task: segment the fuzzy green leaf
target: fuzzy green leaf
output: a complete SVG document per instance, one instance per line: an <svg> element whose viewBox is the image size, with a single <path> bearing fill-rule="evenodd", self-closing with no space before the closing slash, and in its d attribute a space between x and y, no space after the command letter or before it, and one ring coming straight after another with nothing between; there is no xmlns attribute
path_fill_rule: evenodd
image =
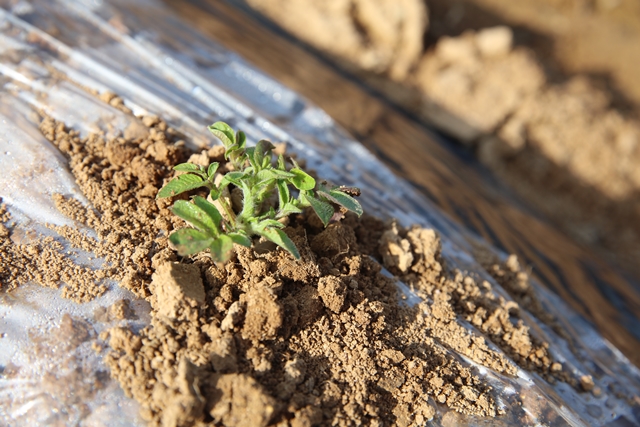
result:
<svg viewBox="0 0 640 427"><path fill-rule="evenodd" d="M288 186L285 181L279 180L275 182L278 191L279 209L283 210L284 206L288 204L291 198Z"/></svg>
<svg viewBox="0 0 640 427"><path fill-rule="evenodd" d="M173 167L174 170L184 172L192 172L200 174L203 172L203 167L192 163L183 163L177 165Z"/></svg>
<svg viewBox="0 0 640 427"><path fill-rule="evenodd" d="M261 230L271 227L273 227L281 229L285 227L285 225L278 221L273 219L264 219L258 224L257 228Z"/></svg>
<svg viewBox="0 0 640 427"><path fill-rule="evenodd" d="M286 164L284 158L284 157L281 153L278 157L277 169L280 170L285 171L286 169Z"/></svg>
<svg viewBox="0 0 640 427"><path fill-rule="evenodd" d="M225 133L219 130L209 127L210 132L219 139L220 139L223 144L227 150L233 145L233 143L228 137ZM225 159L226 159L228 155L228 151L226 151L225 154Z"/></svg>
<svg viewBox="0 0 640 427"><path fill-rule="evenodd" d="M359 202L353 197L341 191L337 190L333 190L329 193L338 201L338 203L342 206L360 216L363 214L363 209Z"/></svg>
<svg viewBox="0 0 640 427"><path fill-rule="evenodd" d="M268 211L260 217L260 220L262 220L265 218L274 218L275 216L275 209L272 207L270 207Z"/></svg>
<svg viewBox="0 0 640 427"><path fill-rule="evenodd" d="M213 241L213 239L205 233L192 228L184 228L172 233L169 238L170 242L175 246L179 254L182 256L190 255L201 251L210 246Z"/></svg>
<svg viewBox="0 0 640 427"><path fill-rule="evenodd" d="M222 234L211 243L209 247L211 251L212 258L217 261L223 262L228 260L233 249L233 240L230 236Z"/></svg>
<svg viewBox="0 0 640 427"><path fill-rule="evenodd" d="M305 198L326 227L331 219L335 211L333 207L327 202L320 200L309 195L306 195Z"/></svg>
<svg viewBox="0 0 640 427"><path fill-rule="evenodd" d="M242 181L240 187L243 193L243 207L240 216L246 219L254 217L256 213L256 209L255 200L252 193L251 189L245 181Z"/></svg>
<svg viewBox="0 0 640 427"><path fill-rule="evenodd" d="M240 150L244 150L246 146L246 136L244 132L239 130L236 134L236 139L235 141L237 145Z"/></svg>
<svg viewBox="0 0 640 427"><path fill-rule="evenodd" d="M157 194L156 199L175 196L184 192L201 187L206 185L203 177L193 174L183 174L173 179L162 188Z"/></svg>
<svg viewBox="0 0 640 427"><path fill-rule="evenodd" d="M262 166L261 164L262 169L272 167L272 163L271 165L272 159L270 154L269 156L265 156L262 161Z"/></svg>
<svg viewBox="0 0 640 427"><path fill-rule="evenodd" d="M292 214L299 213L303 212L298 207L291 203L287 203L282 207L279 210L276 216L276 218L282 218Z"/></svg>
<svg viewBox="0 0 640 427"><path fill-rule="evenodd" d="M245 150L246 156L250 163L252 168L255 170L259 170L259 165L257 165L255 157L255 147L250 147Z"/></svg>
<svg viewBox="0 0 640 427"><path fill-rule="evenodd" d="M255 148L254 157L255 161L259 168L262 168L264 163L265 159L271 160L271 152L275 147L270 141L266 140L260 140L257 144Z"/></svg>
<svg viewBox="0 0 640 427"><path fill-rule="evenodd" d="M173 213L188 222L199 230L209 234L210 236L215 237L218 233L217 225L214 221L208 214L206 211L192 203L184 200L179 200L174 203L172 209Z"/></svg>
<svg viewBox="0 0 640 427"><path fill-rule="evenodd" d="M232 239L234 243L247 247L251 247L252 245L252 240L244 234L242 233L228 233L227 235Z"/></svg>
<svg viewBox="0 0 640 427"><path fill-rule="evenodd" d="M212 201L218 200L221 194L221 192L220 190L216 188L212 188L210 191L210 196Z"/></svg>
<svg viewBox="0 0 640 427"><path fill-rule="evenodd" d="M349 195L345 193L338 190L331 190L328 192L318 190L317 194L355 213L359 216L362 216L363 210L359 202Z"/></svg>
<svg viewBox="0 0 640 427"><path fill-rule="evenodd" d="M264 182L253 187L254 197L255 202L257 206L261 206L263 202L269 198L273 193L275 185L275 180Z"/></svg>
<svg viewBox="0 0 640 427"><path fill-rule="evenodd" d="M223 219L222 216L216 207L216 206L209 202L204 198L199 196L195 196L193 200L196 206L203 210L212 220L215 225L212 231L216 231L213 234L217 236L219 233L220 225Z"/></svg>
<svg viewBox="0 0 640 427"><path fill-rule="evenodd" d="M224 175L219 185L219 190L223 189L231 183L239 187L240 187L243 179L245 178L246 174L245 172L233 171L235 172L229 172Z"/></svg>
<svg viewBox="0 0 640 427"><path fill-rule="evenodd" d="M292 173L271 168L260 170L256 175L258 183L264 183L264 182L276 179L290 179L295 178L295 175Z"/></svg>
<svg viewBox="0 0 640 427"><path fill-rule="evenodd" d="M301 169L297 168L294 168L289 171L295 175L290 181L297 189L304 190L311 190L315 187L316 183L314 178L309 175Z"/></svg>
<svg viewBox="0 0 640 427"><path fill-rule="evenodd" d="M213 178L218 169L219 165L219 163L218 162L214 162L210 164L207 171L207 175L210 180L213 180Z"/></svg>
<svg viewBox="0 0 640 427"><path fill-rule="evenodd" d="M287 236L285 232L279 229L273 228L267 228L262 230L260 234L277 245L281 247L289 252L293 255L295 259L300 259L300 255L295 245L291 239Z"/></svg>
<svg viewBox="0 0 640 427"><path fill-rule="evenodd" d="M209 131L220 140L227 149L236 143L235 135L233 130L228 124L218 121L208 127Z"/></svg>
<svg viewBox="0 0 640 427"><path fill-rule="evenodd" d="M313 191L308 191L300 190L299 194L297 199L293 199L292 202L294 202L299 208L303 209L311 206L311 205L308 200L308 197L313 197L314 195Z"/></svg>

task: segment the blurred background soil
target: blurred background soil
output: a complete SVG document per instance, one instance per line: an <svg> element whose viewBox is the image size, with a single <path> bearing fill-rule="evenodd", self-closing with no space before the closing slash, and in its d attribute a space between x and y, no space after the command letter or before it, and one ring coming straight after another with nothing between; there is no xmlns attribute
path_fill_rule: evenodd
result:
<svg viewBox="0 0 640 427"><path fill-rule="evenodd" d="M640 19L640 2L634 0L327 0L246 0L250 6L366 83L404 109L448 135L475 155L477 159L527 204L583 244L589 246L637 277L640 273L640 187Z"/></svg>

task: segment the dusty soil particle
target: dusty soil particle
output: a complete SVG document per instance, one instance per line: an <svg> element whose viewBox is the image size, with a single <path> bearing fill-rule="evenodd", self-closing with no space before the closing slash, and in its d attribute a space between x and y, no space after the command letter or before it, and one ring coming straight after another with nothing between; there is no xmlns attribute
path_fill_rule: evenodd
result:
<svg viewBox="0 0 640 427"><path fill-rule="evenodd" d="M118 109L127 114L131 114L131 110L124 105L124 100L120 97L114 93L110 91L106 91L98 95L99 99Z"/></svg>
<svg viewBox="0 0 640 427"><path fill-rule="evenodd" d="M535 292L530 280L529 273L520 264L516 255L509 255L506 260L500 260L495 253L483 245L476 242L472 242L473 249L473 256L478 262L509 294L518 304L521 307L532 313L535 317L549 326L556 333L567 341L570 346L573 346L573 338L558 323L556 319L545 310Z"/></svg>
<svg viewBox="0 0 640 427"><path fill-rule="evenodd" d="M2 262L0 264L0 286L6 290L12 289L28 282L34 282L46 287L57 288L64 283L61 294L65 297L81 302L89 301L105 292L106 286L102 283L105 277L102 272L79 266L66 254L65 247L51 237L24 239L11 231L6 225L2 225L0 236L0 253ZM0 218L7 224L10 220L10 216L3 205L0 209Z"/></svg>
<svg viewBox="0 0 640 427"><path fill-rule="evenodd" d="M389 230L398 236L383 235L380 244L387 247L402 239L411 243L408 249L422 255L415 263L407 268L421 273L400 275L401 279L418 291L427 301L434 301L424 309L430 311L431 315L427 320L427 327L432 328L433 334L452 348L477 362L497 370L515 373L512 365L503 357L496 359L483 341L468 333L457 321L459 315L485 334L522 368L537 371L547 378L555 377L577 387L577 381L560 369L551 369L559 365L548 352L549 344L533 336L520 318L520 302L527 308L533 308L534 314L542 316L543 320L551 321L536 297L525 272L523 272L514 256L509 257L504 264L497 262L497 258L488 252L476 251L479 260L514 297L517 301L508 301L494 293L489 283L483 282L479 283L473 278L455 270L447 275L440 258L440 241L433 232L414 227L408 230L393 227ZM397 264L392 260L388 268L397 269ZM385 253L385 247L379 251Z"/></svg>

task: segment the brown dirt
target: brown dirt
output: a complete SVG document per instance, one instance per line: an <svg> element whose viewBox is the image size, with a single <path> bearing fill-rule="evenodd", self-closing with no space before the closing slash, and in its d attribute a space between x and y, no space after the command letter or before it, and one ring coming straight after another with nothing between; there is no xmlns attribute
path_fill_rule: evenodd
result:
<svg viewBox="0 0 640 427"><path fill-rule="evenodd" d="M154 201L158 186L173 164L186 159L183 143L165 123L154 117L148 117L123 132L130 138L118 137L108 141L95 133L82 140L76 132L49 118L43 120L40 127L43 134L69 157L69 165L79 187L90 202L91 207L59 194L54 196L55 204L60 211L77 222L77 227L63 226L51 226L52 230L74 247L104 258L105 262L100 269L94 270L76 265L65 253L65 246L52 237L21 243L3 227L0 236L3 256L7 259L0 271L0 284L13 287L29 281L52 287L64 286L62 295L80 302L89 300L103 293L106 288L103 283L106 278L119 281L121 285L142 297L149 295L148 285L152 273L151 258L160 247L166 247L166 230L172 226L172 217L166 203ZM96 233L97 239L89 236L89 228Z"/></svg>
<svg viewBox="0 0 640 427"><path fill-rule="evenodd" d="M50 238L18 244L5 210L0 211L3 260L2 281L4 286L33 281L49 287L65 283L63 295L83 302L104 291L94 279L74 285L75 274L116 280L152 304L152 324L138 333L117 326L101 336L111 348L104 356L114 378L141 404L143 417L152 425L175 426L218 424L231 426L290 425L423 425L441 404L466 415L491 416L500 415L492 389L454 354L460 354L503 375L515 375L517 366L492 349L482 333L522 367L584 387L589 381L569 378L547 352L547 344L532 336L519 318L520 305L497 297L489 284L449 269L442 263L438 236L434 231L415 227L407 230L371 217L350 216L324 229L315 215L292 217L286 230L303 256L299 262L282 250L255 250L238 247L236 256L225 265L216 265L205 253L179 260L167 244L167 233L184 224L169 213L169 201L154 199L157 190L171 174L169 167L190 157L195 161L223 161L219 148L195 154L188 152L173 131L157 118L143 118L136 126L137 131L109 140L97 134L85 138L46 117L41 124L42 133L68 156L72 172L91 207L57 194L55 201L61 211L78 222L78 227L53 227L56 232L74 246L106 259L101 270L80 269L64 254L62 243ZM426 299L412 308L404 305L393 280L385 275L376 258ZM106 312L95 313L96 319L121 319L132 315L124 302L117 303ZM33 250L48 254L55 262L45 266ZM460 318L472 324L476 331L462 325ZM97 240L87 236L90 228L98 235Z"/></svg>
<svg viewBox="0 0 640 427"><path fill-rule="evenodd" d="M89 301L105 292L106 288L102 283L105 277L103 272L79 266L69 258L63 245L51 237L40 238L33 240L19 232L12 233L7 226L10 221L10 216L3 205L0 208L0 256L0 287L5 289L10 290L28 282L34 282L47 287L57 288L63 283L62 296L81 302Z"/></svg>
<svg viewBox="0 0 640 427"><path fill-rule="evenodd" d="M436 320L430 324L422 306L411 308L400 306L394 282L381 274L379 264L360 251L356 234L368 233L354 217L347 220L354 225L335 224L324 230L309 226L300 216L287 230L303 255L302 261L297 262L287 253L279 250L260 254L248 249L238 248L238 256L223 266L217 266L206 256L197 256L191 265L159 260L150 289L165 288L166 299L155 293L152 297L152 325L137 336L124 329L112 330L109 339L113 351L106 356L107 363L126 391L143 404L145 417L155 425L175 425L175 409L164 409L183 389L184 376L192 376L192 384L199 384L186 402L179 402L181 418L177 425L188 425L196 420L233 425L275 425L287 419L294 425L370 423L419 424L434 415L430 397L463 413L494 416L497 412L489 387L448 354L424 328L440 329L441 325ZM491 350L481 338L472 341L469 333L460 328L456 335L441 333L443 343L473 348L470 357L500 372L514 373L514 366Z"/></svg>
<svg viewBox="0 0 640 427"><path fill-rule="evenodd" d="M456 270L447 274L440 258L440 240L435 231L414 226L407 230L394 225L381 236L381 249L384 260L386 254L395 251L398 262L385 262L386 266L427 301L431 301L430 311L432 316L428 321L435 336L460 353L481 364L484 356L473 343L474 337L463 340L464 329L457 321L459 316L484 333L514 361L522 368L537 371L550 381L559 379L577 387L577 380L562 371L561 365L556 363L548 352L548 343L541 341L529 333L529 329L519 318L521 309L528 310L544 322L554 326L564 337L567 333L558 327L551 316L543 309L533 290L526 273L522 271L514 255L503 264L499 262L496 256L485 251L479 254L478 261L507 291L516 301L507 301L494 292L490 283L486 281L479 281ZM447 337L457 337L449 342Z"/></svg>
<svg viewBox="0 0 640 427"><path fill-rule="evenodd" d="M533 314L536 318L552 328L556 333L567 341L569 345L573 345L573 341L570 335L560 326L555 318L544 309L541 302L536 295L535 291L531 283L529 274L521 265L516 255L511 254L504 260L500 260L496 253L481 243L473 242L473 255L477 262L496 280L522 308Z"/></svg>

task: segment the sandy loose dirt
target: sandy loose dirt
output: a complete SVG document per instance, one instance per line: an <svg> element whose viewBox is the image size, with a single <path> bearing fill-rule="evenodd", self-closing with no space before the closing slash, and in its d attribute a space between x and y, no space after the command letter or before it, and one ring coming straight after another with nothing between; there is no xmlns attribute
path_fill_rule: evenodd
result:
<svg viewBox="0 0 640 427"><path fill-rule="evenodd" d="M96 271L80 268L66 257L59 242L52 238L19 244L7 226L0 228L3 260L2 283L15 286L30 280L50 287L64 284L63 295L84 302L104 291L100 280L113 278L152 304L152 324L137 334L119 326L101 335L111 349L103 356L112 373L126 392L141 404L143 417L152 425L171 426L210 425L242 426L377 425L423 425L441 404L463 414L492 417L501 415L493 389L467 365L461 363L456 353L504 375L515 375L518 366L489 346L495 345L520 367L538 372L550 381L561 380L586 390L586 382L569 376L547 351L548 344L535 338L519 318L520 305L497 296L490 284L448 268L441 258L439 236L432 230L416 227L408 229L371 217L350 216L324 229L314 213L292 217L286 230L303 256L299 262L283 250L261 247L261 251L238 247L235 256L224 265L215 265L206 253L179 259L167 245L167 233L185 225L169 213L167 200L155 200L156 191L172 174L170 167L189 158L194 162L223 161L219 147L199 153L189 152L175 133L161 119L145 117L122 136L109 140L98 134L85 138L46 117L42 122L41 132L69 157L70 167L91 207L60 195L54 197L60 210L78 222L78 227L53 228L73 245L106 258L105 267ZM524 307L542 311L524 273L513 258L504 264L484 253L486 267ZM382 265L421 295L425 301L412 307L405 305L392 276L384 271ZM101 315L107 319L128 317L126 304L118 304ZM2 209L2 222L8 225L10 216ZM88 238L89 227L97 233L97 239ZM473 326L462 326L461 319Z"/></svg>

